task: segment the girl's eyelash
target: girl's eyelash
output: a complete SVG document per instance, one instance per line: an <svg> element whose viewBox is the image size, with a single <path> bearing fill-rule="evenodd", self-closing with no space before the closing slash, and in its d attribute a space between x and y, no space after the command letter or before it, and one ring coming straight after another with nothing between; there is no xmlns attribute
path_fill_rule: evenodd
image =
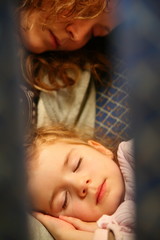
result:
<svg viewBox="0 0 160 240"><path fill-rule="evenodd" d="M62 209L66 209L66 208L68 204L68 194L66 190L65 195L65 197L64 202L62 206ZM76 172L80 166L82 161L82 159L81 157L78 161L78 162L73 172Z"/></svg>
<svg viewBox="0 0 160 240"><path fill-rule="evenodd" d="M82 161L82 158L80 158L73 172L76 172L80 166Z"/></svg>
<svg viewBox="0 0 160 240"><path fill-rule="evenodd" d="M65 197L64 202L62 206L62 209L66 209L68 202L68 194L66 190L65 195Z"/></svg>

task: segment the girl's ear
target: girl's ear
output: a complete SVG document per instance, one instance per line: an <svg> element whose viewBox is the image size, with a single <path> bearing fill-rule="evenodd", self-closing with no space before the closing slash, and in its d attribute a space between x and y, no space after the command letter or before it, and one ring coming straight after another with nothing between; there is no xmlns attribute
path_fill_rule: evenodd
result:
<svg viewBox="0 0 160 240"><path fill-rule="evenodd" d="M112 159L114 159L114 156L111 150L108 149L104 146L97 142L93 140L88 140L88 144L96 149L102 153L106 155L108 155L106 156Z"/></svg>

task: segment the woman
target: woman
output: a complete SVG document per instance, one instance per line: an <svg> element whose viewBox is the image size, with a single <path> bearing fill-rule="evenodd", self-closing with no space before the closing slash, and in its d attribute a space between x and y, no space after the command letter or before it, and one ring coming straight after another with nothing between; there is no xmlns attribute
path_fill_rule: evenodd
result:
<svg viewBox="0 0 160 240"><path fill-rule="evenodd" d="M40 97L38 103L38 126L44 125L54 121L58 122L61 121L66 123L70 123L80 128L83 124L92 127L90 128L99 127L98 131L106 134L110 133L115 138L121 136L122 139L126 138L126 124L129 118L125 117L119 123L119 103L115 102L114 114L107 122L107 132L106 129L106 124L101 125L102 120L101 116L104 112L104 107L100 105L103 101L102 96L106 95L108 104L105 108L106 116L109 116L111 106L113 102L108 95L108 84L109 80L108 73L111 69L110 62L106 56L104 45L106 48L106 40L103 36L111 32L117 25L123 21L123 17L120 10L124 1L111 0L113 1L96 0L78 1L59 1L61 0L49 1L28 0L22 2L18 10L20 21L20 35L21 41L26 51L22 54L24 63L23 70L25 77L32 87L41 90ZM116 89L117 94L114 98L119 99L119 85L112 86ZM95 79L104 81L104 85L99 84L95 86ZM125 107L122 112L129 112ZM64 89L57 92L52 90ZM104 72L107 72L107 76L104 76ZM66 88L69 86L75 86L71 88ZM108 130L112 126L112 131ZM128 105L124 104L121 108ZM97 95L98 91L101 96ZM46 93L50 90L50 94Z"/></svg>
<svg viewBox="0 0 160 240"><path fill-rule="evenodd" d="M80 57L80 53L69 56L72 53L55 53L59 51L73 51L81 48L93 37L101 37L106 35L123 20L120 9L120 3L116 0L90 0L82 1L73 0L63 1L59 0L49 1L45 0L41 1L37 0L26 0L21 3L18 11L20 19L20 35L22 43L29 52L29 53L40 54L40 56L29 54L30 58L27 62L27 72L29 81L33 81L31 84L38 87L47 88L46 84L41 85L39 78L43 72L42 69L47 70L49 78L52 83L52 89L59 88L58 84L53 87L53 81L56 81L56 76L60 74L58 69L61 69L61 74L60 76L63 81L65 86L71 85L75 81L75 77L71 79L66 73L66 68L73 68L77 73L77 65L84 66L86 62L91 61L87 55ZM54 51L54 54L42 54L49 51L50 52ZM50 71L53 71L55 76L49 76ZM104 62L100 59L100 63L104 66ZM66 77L68 81L66 84ZM66 59L63 59L65 55ZM83 64L81 63L83 58Z"/></svg>
<svg viewBox="0 0 160 240"><path fill-rule="evenodd" d="M57 0L51 1L35 1L25 1L21 8L21 24L22 28L21 33L23 41L27 49L35 53L40 53L48 51L67 50L75 50L80 48L84 46L88 41L91 37L104 36L106 35L121 21L120 16L119 5L115 7L113 12L111 9L116 2L116 0L108 1L110 0L89 1L91 0L81 1L61 1Z"/></svg>

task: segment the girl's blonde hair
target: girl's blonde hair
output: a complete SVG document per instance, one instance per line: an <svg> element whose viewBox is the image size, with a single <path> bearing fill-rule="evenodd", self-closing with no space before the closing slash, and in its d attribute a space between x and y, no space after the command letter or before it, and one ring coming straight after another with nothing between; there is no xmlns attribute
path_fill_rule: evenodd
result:
<svg viewBox="0 0 160 240"><path fill-rule="evenodd" d="M39 151L40 150L41 150L47 146L54 144L60 141L60 142L64 142L72 144L79 144L88 145L89 147L88 140L92 139L96 140L96 137L91 136L89 133L84 133L83 130L79 131L74 128L66 126L62 124L53 124L55 125L51 125L42 127L35 129L29 137L26 142L26 156L28 160L32 159L38 155ZM104 145L114 153L115 159L116 161L116 157L117 145L113 146L112 141L111 139L105 139L105 143Z"/></svg>
<svg viewBox="0 0 160 240"><path fill-rule="evenodd" d="M49 91L56 90L73 85L79 78L80 74L80 70L84 70L89 69L95 78L101 81L101 74L107 73L107 78L110 71L110 64L105 55L99 52L93 48L88 50L88 46L86 46L81 49L76 51L59 51L49 52L38 54L31 53L27 51L22 47L20 54L21 59L20 60L22 67L22 72L24 77L31 86L39 90L45 91ZM69 18L74 19L88 19L93 18L99 15L106 7L108 0L41 0L23 0L17 11L18 15L22 14L24 18L29 19L30 14L34 11L38 11L47 12L49 22L52 18L60 15L64 20ZM42 22L42 29L48 22ZM48 82L44 82L44 76L47 76ZM26 27L26 31L29 31L30 26ZM69 74L70 71L73 74ZM23 27L19 25L20 28Z"/></svg>
<svg viewBox="0 0 160 240"><path fill-rule="evenodd" d="M91 137L89 134L83 134L75 130L74 128L68 127L62 124L53 124L55 125L51 125L42 127L32 130L32 133L31 133L27 136L25 144L26 146L27 151L26 151L29 158L33 158L33 156L38 152L36 151L43 148L46 146L51 145L59 141L61 141L76 144L76 143L87 144L87 141L92 138Z"/></svg>

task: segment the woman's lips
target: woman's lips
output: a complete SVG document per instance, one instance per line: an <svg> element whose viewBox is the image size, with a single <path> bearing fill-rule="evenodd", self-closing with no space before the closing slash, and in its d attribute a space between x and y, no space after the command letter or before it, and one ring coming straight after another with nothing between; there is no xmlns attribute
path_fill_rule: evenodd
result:
<svg viewBox="0 0 160 240"><path fill-rule="evenodd" d="M49 31L51 38L51 43L53 50L57 49L60 45L60 43L56 36L51 32L53 31Z"/></svg>
<svg viewBox="0 0 160 240"><path fill-rule="evenodd" d="M96 195L96 205L97 203L98 205L99 201L100 203L103 198L106 191L106 180L103 181L103 182L98 188Z"/></svg>

